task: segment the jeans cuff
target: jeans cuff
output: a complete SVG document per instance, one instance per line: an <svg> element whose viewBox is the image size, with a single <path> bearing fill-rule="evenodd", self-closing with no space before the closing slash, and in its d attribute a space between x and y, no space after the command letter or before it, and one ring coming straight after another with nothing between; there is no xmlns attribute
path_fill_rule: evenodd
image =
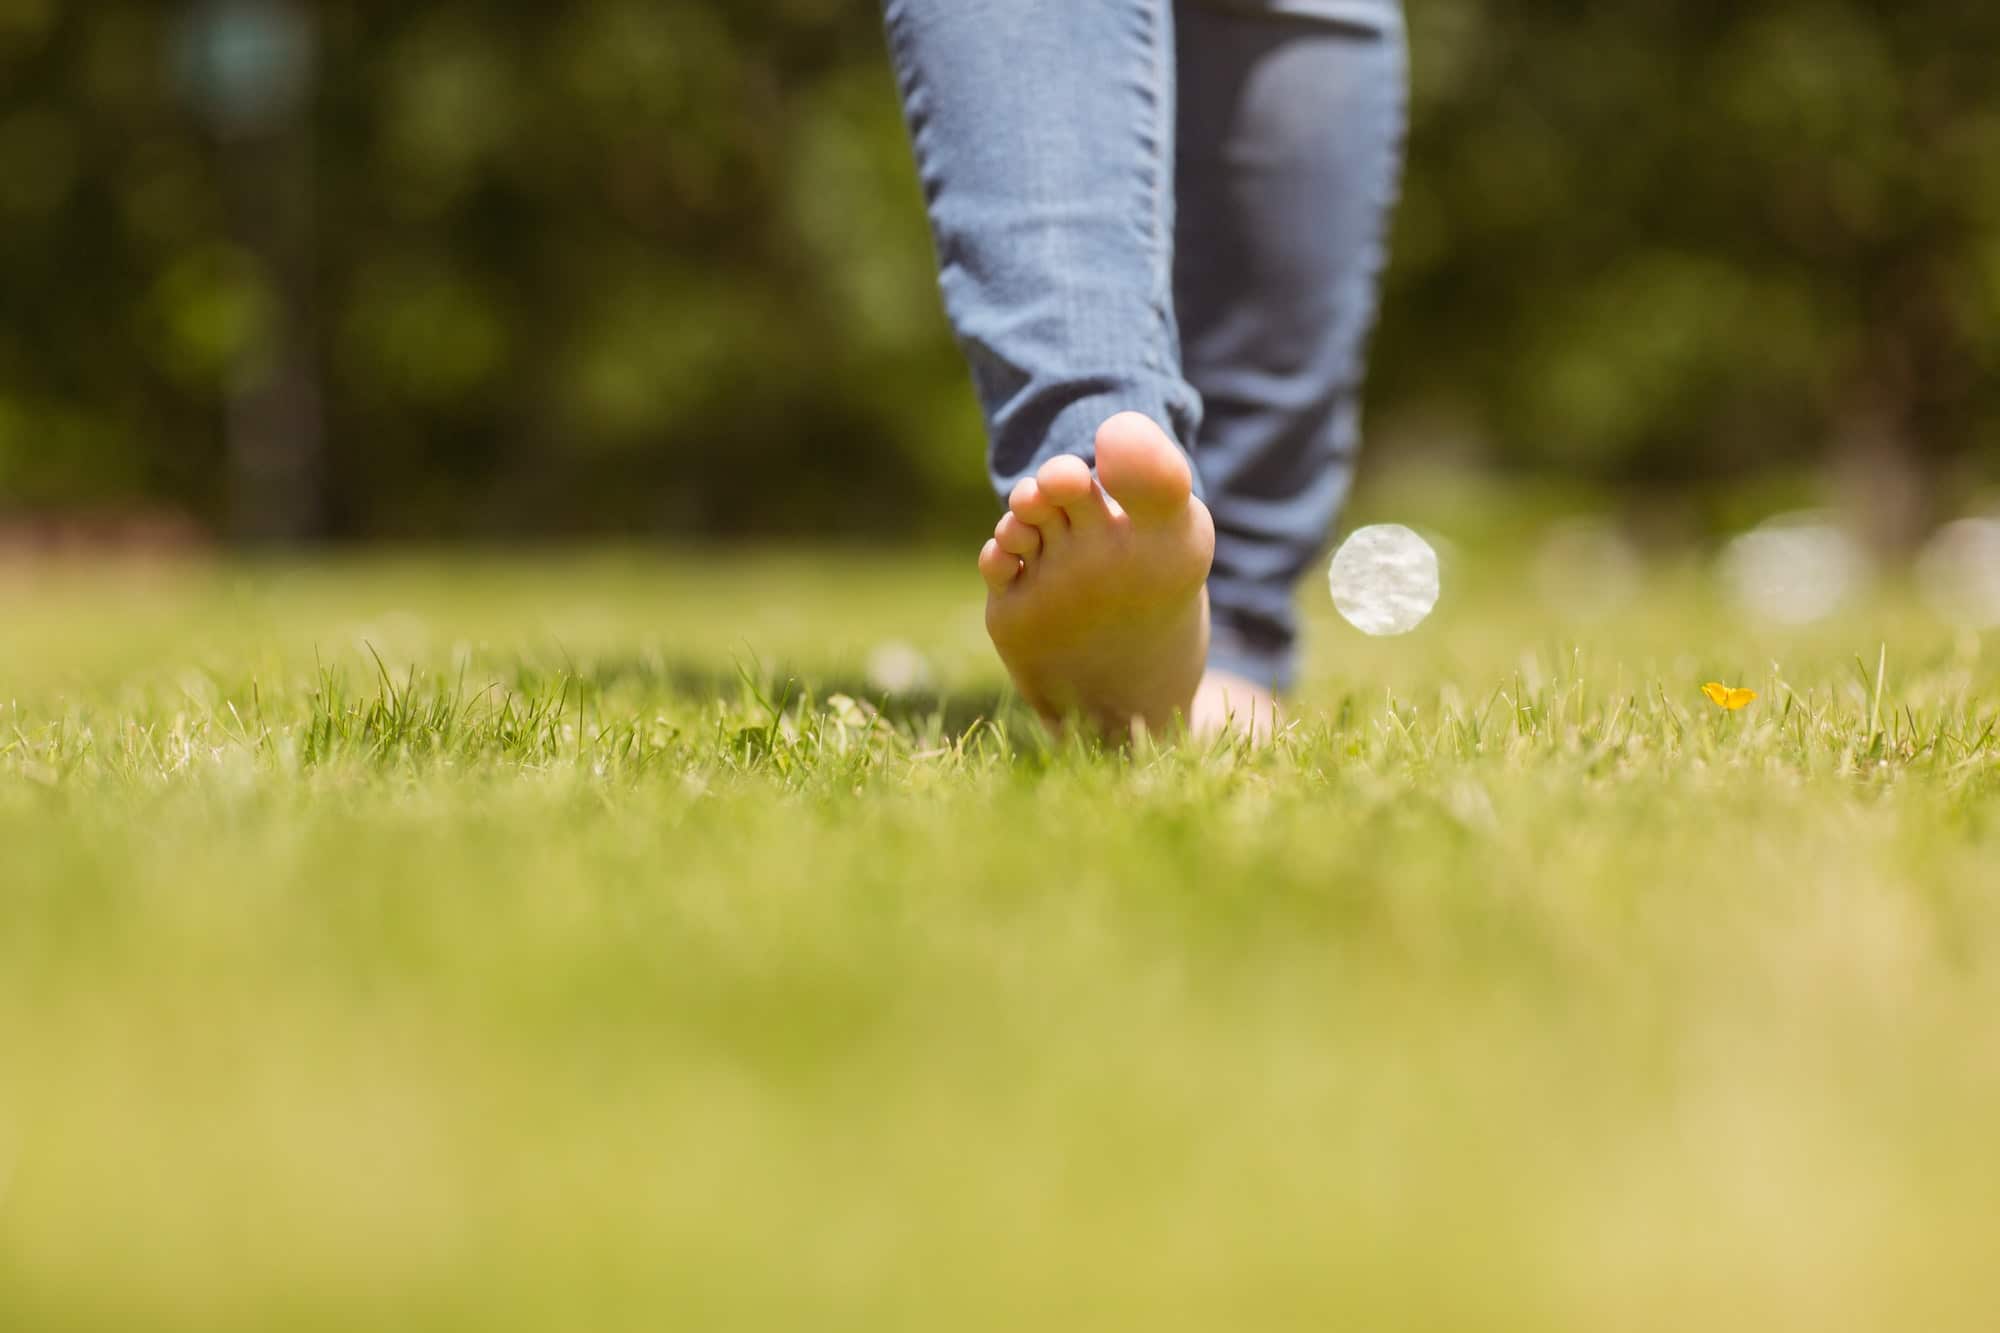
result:
<svg viewBox="0 0 2000 1333"><path fill-rule="evenodd" d="M1225 613L1213 611L1207 664L1210 669L1230 673L1277 693L1287 690L1295 683L1298 663L1296 636L1290 632L1267 625L1237 621Z"/></svg>
<svg viewBox="0 0 2000 1333"><path fill-rule="evenodd" d="M1052 411L1010 409L995 420L989 445L990 478L996 495L1004 505L1015 485L1056 455L1072 454L1095 466L1095 434L1103 423L1121 411L1138 411L1161 426L1189 458L1196 498L1202 498L1202 483L1189 445L1199 424L1199 411L1190 389L1171 381L1157 381L1146 373L1124 377L1109 377L1068 399Z"/></svg>

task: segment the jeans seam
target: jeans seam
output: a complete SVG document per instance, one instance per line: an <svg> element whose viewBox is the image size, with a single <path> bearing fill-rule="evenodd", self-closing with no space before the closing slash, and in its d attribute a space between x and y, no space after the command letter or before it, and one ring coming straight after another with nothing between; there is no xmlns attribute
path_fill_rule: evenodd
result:
<svg viewBox="0 0 2000 1333"><path fill-rule="evenodd" d="M893 75L896 81L921 189L928 209L935 203L936 180L932 162L925 144L926 115L923 103L924 90L920 85L916 61L899 58L891 62ZM883 8L885 33L892 49L899 52L907 48L907 38L903 30L907 19L903 0L885 0Z"/></svg>
<svg viewBox="0 0 2000 1333"><path fill-rule="evenodd" d="M1148 352L1158 362L1150 368L1161 374L1169 373L1165 352L1175 323L1172 308L1172 230L1173 190L1171 181L1174 123L1177 106L1169 92L1174 78L1172 40L1166 30L1172 21L1169 0L1151 0L1149 43L1153 66L1150 87L1154 118L1150 145L1149 185L1153 192L1151 218L1153 230L1150 257L1153 289L1149 294L1157 325L1156 338Z"/></svg>

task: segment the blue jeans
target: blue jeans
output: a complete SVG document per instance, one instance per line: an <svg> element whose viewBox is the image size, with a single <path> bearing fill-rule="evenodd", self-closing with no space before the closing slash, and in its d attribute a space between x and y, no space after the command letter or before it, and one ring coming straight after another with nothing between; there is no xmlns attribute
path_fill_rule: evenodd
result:
<svg viewBox="0 0 2000 1333"><path fill-rule="evenodd" d="M970 365L988 425L990 473L1000 495L1054 454L1090 456L1095 427L1118 410L1137 409L1160 421L1187 451L1216 527L1211 665L1278 688L1290 683L1296 659L1293 585L1321 551L1347 490L1357 446L1365 351L1401 160L1407 70L1399 0L885 0L887 32L933 229L945 305Z"/></svg>

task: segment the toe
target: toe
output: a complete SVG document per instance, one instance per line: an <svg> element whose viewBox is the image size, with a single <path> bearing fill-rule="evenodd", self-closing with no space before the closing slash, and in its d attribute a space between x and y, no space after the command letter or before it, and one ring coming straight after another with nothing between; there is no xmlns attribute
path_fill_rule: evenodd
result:
<svg viewBox="0 0 2000 1333"><path fill-rule="evenodd" d="M994 538L1000 549L1020 558L1025 562L1039 554L1042 544L1041 535L1036 527L1021 520L1019 516L1011 512L1001 518L995 530Z"/></svg>
<svg viewBox="0 0 2000 1333"><path fill-rule="evenodd" d="M1072 529L1084 529L1101 523L1110 517L1104 494L1090 468L1082 459L1072 455L1061 455L1043 464L1036 477L1042 495L1064 513Z"/></svg>
<svg viewBox="0 0 2000 1333"><path fill-rule="evenodd" d="M1031 477L1018 482L1010 495L1009 506L1011 513L1025 523L1042 530L1041 535L1045 545L1053 535L1052 530L1064 526L1066 522L1060 510L1042 491L1037 480Z"/></svg>
<svg viewBox="0 0 2000 1333"><path fill-rule="evenodd" d="M982 549L978 562L980 572L989 589L997 593L1008 587L1020 573L1021 565L1019 558L1001 549L997 540L989 540Z"/></svg>
<svg viewBox="0 0 2000 1333"><path fill-rule="evenodd" d="M1143 414L1127 411L1113 416L1101 426L1096 436L1097 472L1105 490L1138 522L1172 517L1185 509L1191 496L1192 475L1186 456L1161 427Z"/></svg>

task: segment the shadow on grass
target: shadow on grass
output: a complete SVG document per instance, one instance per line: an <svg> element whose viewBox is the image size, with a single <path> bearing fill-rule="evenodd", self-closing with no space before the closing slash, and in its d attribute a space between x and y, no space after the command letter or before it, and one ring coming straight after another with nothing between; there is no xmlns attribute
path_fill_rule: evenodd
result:
<svg viewBox="0 0 2000 1333"><path fill-rule="evenodd" d="M752 699L784 709L807 697L820 707L837 694L868 704L898 729L920 734L960 735L982 721L1029 721L1032 717L1012 692L993 690L946 691L927 687L889 692L857 676L798 670L782 664L760 664L740 669L718 669L712 665L631 658L596 661L568 678L599 695L637 689L664 692L696 700ZM522 672L517 685L527 691L556 684L557 678L530 668Z"/></svg>

